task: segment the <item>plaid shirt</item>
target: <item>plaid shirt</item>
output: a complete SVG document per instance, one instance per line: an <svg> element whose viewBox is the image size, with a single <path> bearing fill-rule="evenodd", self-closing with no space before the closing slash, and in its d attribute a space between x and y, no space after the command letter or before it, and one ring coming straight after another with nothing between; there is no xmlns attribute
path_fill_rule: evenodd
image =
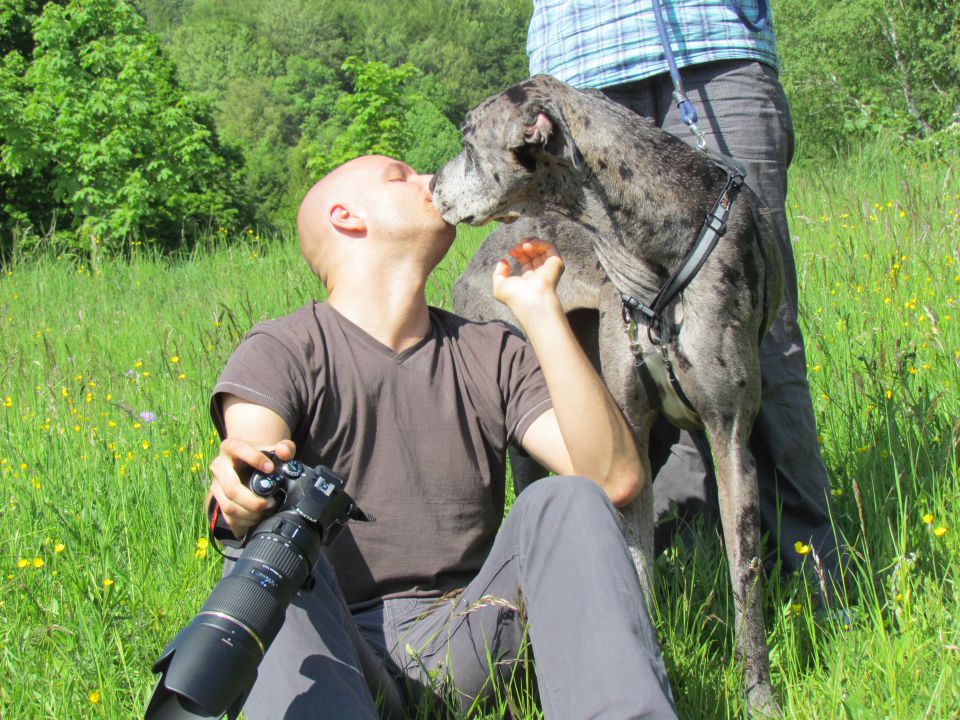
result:
<svg viewBox="0 0 960 720"><path fill-rule="evenodd" d="M534 0L534 9L527 36L530 75L546 73L577 87L605 87L644 79L669 72L650 0ZM677 67L728 59L756 59L779 70L779 65L771 19L762 32L751 32L737 16L728 0L661 0L664 20ZM752 20L758 17L758 0L740 0L744 15Z"/></svg>

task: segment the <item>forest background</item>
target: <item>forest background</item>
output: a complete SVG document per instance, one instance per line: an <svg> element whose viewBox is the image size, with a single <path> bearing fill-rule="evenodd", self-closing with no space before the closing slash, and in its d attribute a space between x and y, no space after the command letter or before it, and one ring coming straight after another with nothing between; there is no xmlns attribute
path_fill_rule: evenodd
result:
<svg viewBox="0 0 960 720"><path fill-rule="evenodd" d="M459 148L458 128L466 111L479 100L526 76L525 33L531 9L530 0L273 0L268 4L257 0L0 0L0 258L25 257L44 251L96 256L123 253L144 245L171 252L250 228L259 235L288 229L296 203L314 179L343 160L368 151L400 156L421 172L435 169ZM783 63L782 79L793 107L800 161L842 155L878 134L891 134L919 153L951 153L960 148L960 3L949 0L771 0Z"/></svg>

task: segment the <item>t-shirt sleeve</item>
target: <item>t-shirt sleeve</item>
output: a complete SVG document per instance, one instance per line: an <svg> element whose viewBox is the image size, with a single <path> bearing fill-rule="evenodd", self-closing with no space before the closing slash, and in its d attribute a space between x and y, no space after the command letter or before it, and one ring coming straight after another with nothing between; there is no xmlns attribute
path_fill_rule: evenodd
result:
<svg viewBox="0 0 960 720"><path fill-rule="evenodd" d="M269 408L281 416L293 432L304 416L304 399L306 395L305 378L303 368L308 367L305 358L298 357L299 353L297 345L293 343L268 322L252 329L231 356L213 388L210 403L211 418L221 438L225 437L225 427L222 405L223 395L231 394L249 402Z"/></svg>
<svg viewBox="0 0 960 720"><path fill-rule="evenodd" d="M501 353L500 376L501 393L504 400L504 415L509 442L519 447L523 437L530 425L544 412L553 407L539 362L531 346L524 340L508 330L504 329L505 334Z"/></svg>

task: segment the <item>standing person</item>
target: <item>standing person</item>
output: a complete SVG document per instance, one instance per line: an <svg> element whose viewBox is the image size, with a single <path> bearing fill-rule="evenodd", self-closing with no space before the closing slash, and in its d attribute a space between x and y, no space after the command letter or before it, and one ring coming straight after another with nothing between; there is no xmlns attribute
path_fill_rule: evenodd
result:
<svg viewBox="0 0 960 720"><path fill-rule="evenodd" d="M804 559L793 549L798 541L813 548L824 572L828 598L840 576L840 547L832 525L829 481L820 451L807 377L803 338L798 322L798 296L796 270L786 215L787 170L793 153L793 129L788 103L778 79L779 59L766 0L659 0L667 35L687 96L697 111L707 146L738 161L747 171L746 181L771 211L785 270L784 298L773 325L761 344L762 402L751 439L751 448L757 464L762 530L778 540L784 570L799 570ZM547 73L578 88L600 88L607 96L692 144L697 140L682 120L651 0L536 0L526 42L531 74ZM682 433L654 482L655 514L663 517L674 500L684 519L706 514L717 521L715 486L705 470L711 459L704 435ZM651 439L667 448L680 435L661 419ZM674 528L668 524L658 527L657 546L662 549Z"/></svg>
<svg viewBox="0 0 960 720"><path fill-rule="evenodd" d="M501 692L530 639L545 718L675 718L672 697L655 634L614 507L637 495L643 472L628 425L572 335L555 290L564 266L550 243L528 240L509 251L521 268L516 275L505 260L492 269L494 295L509 307L529 337L529 345L498 323L477 324L426 305L426 278L452 245L454 231L433 208L429 177L387 157L354 159L329 174L309 191L298 210L298 231L304 258L328 291L328 299L254 327L234 352L213 390L211 414L223 441L212 466L212 492L233 532L242 534L269 508L241 482L251 467L269 473L274 466L262 450L273 450L281 461L296 455L307 465L326 464L346 480L346 489L377 521L348 525L315 568L316 587L295 597L276 639L260 665L259 677L244 709L250 720L399 717L422 699L436 696L461 709ZM520 448L559 475L536 482L519 497L503 520L507 444Z"/></svg>

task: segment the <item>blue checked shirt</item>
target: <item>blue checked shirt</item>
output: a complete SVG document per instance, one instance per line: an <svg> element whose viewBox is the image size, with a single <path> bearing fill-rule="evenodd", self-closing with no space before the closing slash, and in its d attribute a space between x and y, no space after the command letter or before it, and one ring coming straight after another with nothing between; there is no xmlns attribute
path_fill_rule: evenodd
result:
<svg viewBox="0 0 960 720"><path fill-rule="evenodd" d="M534 9L527 37L530 74L549 74L576 87L605 87L644 79L669 72L650 0L534 0ZM752 32L738 17L728 0L661 0L663 16L671 46L678 67L721 60L754 59L780 70L771 19L761 32ZM759 15L759 0L740 0L743 14L754 21Z"/></svg>

